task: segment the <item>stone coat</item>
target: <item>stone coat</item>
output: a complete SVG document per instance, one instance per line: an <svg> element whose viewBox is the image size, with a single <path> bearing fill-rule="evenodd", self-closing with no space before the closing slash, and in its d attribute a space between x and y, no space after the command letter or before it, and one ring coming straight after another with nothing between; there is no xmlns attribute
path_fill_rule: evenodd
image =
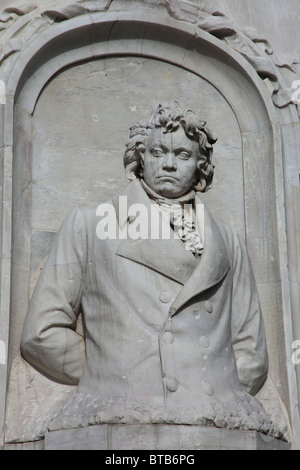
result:
<svg viewBox="0 0 300 470"><path fill-rule="evenodd" d="M79 384L74 395L64 406L52 423L52 429L106 422L158 422L200 424L214 423L219 426L268 431L272 425L259 402L253 396L266 380L268 363L263 324L254 277L244 244L230 228L214 220L206 208L204 220L204 250L199 263L179 239L113 239L101 240L96 235L99 218L96 214L97 208L77 209L65 220L55 240L34 292L22 336L21 350L26 360L41 372L54 380L68 384ZM129 206L138 203L143 204L150 210L151 202L138 180L134 180L124 192ZM117 195L112 202L119 224L130 224L133 220L119 215L119 199ZM75 331L77 318L82 311L85 339ZM202 204L197 194L196 203Z"/></svg>

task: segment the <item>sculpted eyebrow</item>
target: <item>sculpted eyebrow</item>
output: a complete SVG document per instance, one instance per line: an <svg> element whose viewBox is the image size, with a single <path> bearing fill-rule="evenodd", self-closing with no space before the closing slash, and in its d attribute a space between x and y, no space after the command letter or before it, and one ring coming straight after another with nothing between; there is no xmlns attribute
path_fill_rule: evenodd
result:
<svg viewBox="0 0 300 470"><path fill-rule="evenodd" d="M156 150L161 150L165 152L168 152L168 148L163 144L155 144L151 147L151 151Z"/></svg>

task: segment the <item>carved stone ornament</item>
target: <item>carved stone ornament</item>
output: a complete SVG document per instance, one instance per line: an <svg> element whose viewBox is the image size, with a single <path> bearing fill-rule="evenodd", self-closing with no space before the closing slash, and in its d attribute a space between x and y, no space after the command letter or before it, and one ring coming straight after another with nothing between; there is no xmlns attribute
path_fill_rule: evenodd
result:
<svg viewBox="0 0 300 470"><path fill-rule="evenodd" d="M112 2L112 0L95 0L59 1L49 2L42 0L38 2L32 2L16 1L13 6L5 7L0 13L0 38L2 46L0 46L0 66L5 59L14 53L19 52L26 43L32 36L32 35L45 29L48 24L64 21L86 13L101 12L107 10ZM22 38L19 37L19 31L22 31Z"/></svg>
<svg viewBox="0 0 300 470"><path fill-rule="evenodd" d="M165 7L171 16L176 19L197 25L201 29L224 41L233 49L242 55L254 68L262 79L268 78L272 83L272 96L275 106L282 108L293 103L292 97L294 89L284 88L280 83L280 73L279 68L285 67L294 73L298 62L292 58L288 61L283 60L274 53L270 43L257 32L255 28L240 28L223 13L218 8L214 8L210 3L200 0L140 0L141 4L155 7L160 6ZM20 51L33 34L41 31L51 24L61 22L88 13L102 12L108 10L114 0L94 0L60 1L48 2L42 0L38 2L15 1L14 5L4 8L0 13L0 38L2 46L0 48L0 66L6 58L15 53ZM21 29L22 33L22 38L18 37Z"/></svg>

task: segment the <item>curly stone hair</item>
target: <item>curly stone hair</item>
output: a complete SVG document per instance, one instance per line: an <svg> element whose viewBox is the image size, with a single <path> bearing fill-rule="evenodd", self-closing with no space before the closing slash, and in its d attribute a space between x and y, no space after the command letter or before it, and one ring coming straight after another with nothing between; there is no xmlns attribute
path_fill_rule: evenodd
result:
<svg viewBox="0 0 300 470"><path fill-rule="evenodd" d="M199 146L199 154L196 177L193 188L198 191L205 192L212 187L212 183L214 174L214 164L212 163L213 145L217 140L206 126L206 122L201 120L194 112L188 109L183 109L177 101L170 103L160 104L154 108L150 117L147 121L139 123L130 128L130 139L126 146L126 150L124 156L124 165L127 177L131 180L138 178L143 178L143 170L141 164L140 154L145 151L146 145L146 140L153 128L160 128L164 129L164 133L175 132L181 125L184 130L187 137L197 142Z"/></svg>

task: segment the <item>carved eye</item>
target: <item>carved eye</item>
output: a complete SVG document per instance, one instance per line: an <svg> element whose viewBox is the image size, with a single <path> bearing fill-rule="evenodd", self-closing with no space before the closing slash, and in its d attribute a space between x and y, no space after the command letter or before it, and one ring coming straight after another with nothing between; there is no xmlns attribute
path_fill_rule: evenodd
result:
<svg viewBox="0 0 300 470"><path fill-rule="evenodd" d="M164 150L158 149L153 149L152 151L152 155L155 157L162 157L166 154L162 151Z"/></svg>
<svg viewBox="0 0 300 470"><path fill-rule="evenodd" d="M179 156L177 157L183 160L188 160L190 158L190 154L189 153L185 151L181 151L177 156Z"/></svg>

